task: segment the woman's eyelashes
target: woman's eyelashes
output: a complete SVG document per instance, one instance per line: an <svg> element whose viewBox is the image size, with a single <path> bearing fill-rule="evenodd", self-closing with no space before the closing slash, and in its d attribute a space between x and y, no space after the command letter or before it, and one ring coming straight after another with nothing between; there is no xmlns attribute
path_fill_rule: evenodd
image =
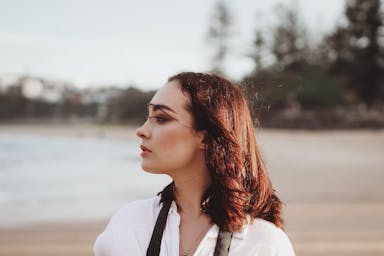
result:
<svg viewBox="0 0 384 256"><path fill-rule="evenodd" d="M157 123L161 124L166 122L170 120L169 118L159 115L151 115L153 116L148 115L147 118L147 119L151 119L155 121Z"/></svg>

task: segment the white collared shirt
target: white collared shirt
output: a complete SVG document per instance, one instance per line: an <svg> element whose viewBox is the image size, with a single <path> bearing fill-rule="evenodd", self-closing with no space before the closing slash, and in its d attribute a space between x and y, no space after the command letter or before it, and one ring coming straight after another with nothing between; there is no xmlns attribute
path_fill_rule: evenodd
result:
<svg viewBox="0 0 384 256"><path fill-rule="evenodd" d="M95 256L135 256L146 255L147 249L157 217L161 208L159 195L149 199L132 202L119 210L111 219L104 232L99 235L94 245L94 250ZM257 219L252 223L247 225L239 232L234 232L228 256L294 256L294 252L291 244L285 233L270 222L261 219ZM161 246L160 256L179 256L179 229L180 219L175 202L173 202L169 211L166 226L163 235ZM219 230L218 225L213 225L208 231L198 246L193 256L212 256L214 251Z"/></svg>

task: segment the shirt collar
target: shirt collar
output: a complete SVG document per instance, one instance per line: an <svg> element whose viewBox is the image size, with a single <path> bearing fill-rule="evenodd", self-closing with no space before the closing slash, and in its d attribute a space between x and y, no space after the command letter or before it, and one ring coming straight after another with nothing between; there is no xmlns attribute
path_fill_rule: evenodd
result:
<svg viewBox="0 0 384 256"><path fill-rule="evenodd" d="M233 238L239 239L243 240L246 236L248 229L247 225L243 225L245 226L239 231L233 233ZM208 230L207 235L208 238L212 238L217 239L219 231L219 227L215 224Z"/></svg>
<svg viewBox="0 0 384 256"><path fill-rule="evenodd" d="M177 211L177 206L175 201L173 200L170 207L169 213L176 215L179 215Z"/></svg>
<svg viewBox="0 0 384 256"><path fill-rule="evenodd" d="M217 239L219 231L219 227L215 224L213 224L213 225L208 231L206 236L209 238L213 238ZM233 233L233 237L239 239L244 239L246 236L248 229L247 224L245 224L240 231L238 231ZM174 215L179 216L179 214L177 211L177 206L175 201L172 201L171 208L170 206L169 214L173 214ZM249 223L250 219L248 217L247 219L247 223Z"/></svg>

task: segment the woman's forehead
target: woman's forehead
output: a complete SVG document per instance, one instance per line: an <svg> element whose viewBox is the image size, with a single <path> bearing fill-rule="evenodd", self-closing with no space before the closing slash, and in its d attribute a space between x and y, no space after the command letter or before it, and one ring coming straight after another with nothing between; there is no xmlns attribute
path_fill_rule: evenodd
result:
<svg viewBox="0 0 384 256"><path fill-rule="evenodd" d="M167 83L161 88L157 92L152 99L148 105L152 110L156 110L160 108L167 109L171 112L180 113L187 110L190 103L190 99L188 95L182 92L180 85L176 81L172 81Z"/></svg>

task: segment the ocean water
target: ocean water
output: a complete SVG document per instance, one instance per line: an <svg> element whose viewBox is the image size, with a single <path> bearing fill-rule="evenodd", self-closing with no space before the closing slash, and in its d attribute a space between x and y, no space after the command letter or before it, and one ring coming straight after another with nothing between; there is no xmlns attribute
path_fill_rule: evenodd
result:
<svg viewBox="0 0 384 256"><path fill-rule="evenodd" d="M168 176L150 174L141 170L140 163L139 140L110 140L93 138L60 137L1 133L0 138L0 227L23 226L33 224L57 222L86 221L91 221L108 218L119 208L128 202L152 196L171 181Z"/></svg>

